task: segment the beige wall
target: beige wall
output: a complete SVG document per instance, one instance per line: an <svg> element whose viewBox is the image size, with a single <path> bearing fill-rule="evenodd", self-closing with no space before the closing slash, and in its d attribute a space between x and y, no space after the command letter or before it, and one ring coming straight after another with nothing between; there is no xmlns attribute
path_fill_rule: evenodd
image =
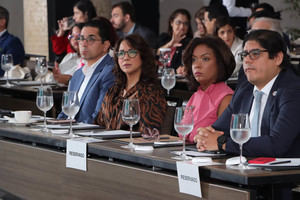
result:
<svg viewBox="0 0 300 200"><path fill-rule="evenodd" d="M25 52L29 54L31 54L46 55L48 58L48 25L47 4L47 0L24 0L24 42Z"/></svg>
<svg viewBox="0 0 300 200"><path fill-rule="evenodd" d="M110 0L91 0L96 8L96 11L98 16L102 16L108 18L108 19L110 18L111 2Z"/></svg>

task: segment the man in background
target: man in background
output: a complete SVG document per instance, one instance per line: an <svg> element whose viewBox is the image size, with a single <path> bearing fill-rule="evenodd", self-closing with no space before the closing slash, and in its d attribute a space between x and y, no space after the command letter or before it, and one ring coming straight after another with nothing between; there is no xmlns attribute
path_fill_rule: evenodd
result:
<svg viewBox="0 0 300 200"><path fill-rule="evenodd" d="M111 22L113 26L116 30L119 37L121 38L130 34L138 34L143 37L150 47L155 48L157 47L156 42L157 38L153 31L137 23L136 24L135 11L132 5L128 2L121 2L114 5L113 5L112 9L111 18Z"/></svg>
<svg viewBox="0 0 300 200"><path fill-rule="evenodd" d="M1 6L0 7L0 62L3 54L12 54L13 58L13 64L15 65L20 64L18 65L23 65L24 57L25 57L25 53L23 45L20 40L20 39L14 36L7 31L7 29L9 21L9 13L7 9ZM3 76L4 72L0 67L0 76Z"/></svg>

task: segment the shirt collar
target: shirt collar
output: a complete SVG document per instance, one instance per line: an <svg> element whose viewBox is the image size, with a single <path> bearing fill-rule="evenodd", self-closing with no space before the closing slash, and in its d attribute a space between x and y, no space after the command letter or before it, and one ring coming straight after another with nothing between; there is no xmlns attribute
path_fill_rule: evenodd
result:
<svg viewBox="0 0 300 200"><path fill-rule="evenodd" d="M127 34L126 32L125 35L129 35L132 34L136 25L135 22L132 27Z"/></svg>
<svg viewBox="0 0 300 200"><path fill-rule="evenodd" d="M278 76L278 74L271 80L260 90L255 86L253 90L253 96L256 90L264 92L263 93L263 94L268 96L276 79Z"/></svg>
<svg viewBox="0 0 300 200"><path fill-rule="evenodd" d="M83 72L85 76L89 75L94 72L95 69L98 65L104 58L107 54L105 54L105 55L98 59L95 63L90 66L84 65L82 71Z"/></svg>

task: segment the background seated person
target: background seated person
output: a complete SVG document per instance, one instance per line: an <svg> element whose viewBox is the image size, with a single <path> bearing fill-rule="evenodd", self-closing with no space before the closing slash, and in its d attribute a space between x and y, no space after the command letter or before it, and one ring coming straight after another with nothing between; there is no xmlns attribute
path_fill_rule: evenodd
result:
<svg viewBox="0 0 300 200"><path fill-rule="evenodd" d="M80 53L82 58L86 60L86 65L76 71L70 80L68 91L77 91L80 104L80 108L75 117L77 122L92 123L94 122L101 107L103 98L108 90L113 84L114 80L114 76L112 72L113 66L114 65L113 58L108 53L110 46L114 44L114 40L116 34L109 20L102 18L98 20L93 20L85 24L81 31L81 34L79 39ZM57 118L66 118L65 114L62 111Z"/></svg>
<svg viewBox="0 0 300 200"><path fill-rule="evenodd" d="M200 128L194 139L199 150L211 150L222 149L229 153L239 154L239 146L230 137L230 120L232 114L241 113L249 113L250 123L250 127L254 127L253 120L255 103L255 99L254 95L255 91L263 92L262 96L258 122L258 130L251 129L251 137L249 141L243 145L243 155L251 157L300 157L300 125L298 116L300 112L300 79L291 68L286 51L286 45L281 36L277 32L266 30L256 30L247 35L243 43L243 50L242 54L244 71L248 81L244 81L235 92L230 104L217 121L210 127ZM218 144L217 139L221 135L223 142Z"/></svg>
<svg viewBox="0 0 300 200"><path fill-rule="evenodd" d="M80 32L84 24L80 23L81 24L76 24L72 27L71 32L71 33L68 37L71 47L74 51L67 54L66 55L60 63L55 62L55 66L53 70L53 76L56 81L63 84L68 85L69 80L77 69L79 69L83 63L83 61L80 57L79 47L78 40L80 36Z"/></svg>
<svg viewBox="0 0 300 200"><path fill-rule="evenodd" d="M189 42L193 37L193 34L191 24L191 17L189 12L185 9L178 9L173 12L169 18L168 25L168 33L163 33L159 36L158 41L158 46L157 55L159 55L159 48L171 48L172 52L171 53L171 60L169 66L173 68L180 74L184 74L186 72L185 71L182 65L182 53L185 48Z"/></svg>
<svg viewBox="0 0 300 200"><path fill-rule="evenodd" d="M163 90L157 80L157 73L155 65L155 60L152 49L148 46L142 37L135 34L133 34L120 39L115 48L115 66L114 71L116 78L115 84L107 93L103 101L102 108L99 112L97 121L96 123L103 126L107 129L121 129L129 130L129 126L123 121L121 116L122 110L123 100L128 99L135 98L139 100L140 110L140 121L132 128L134 130L143 132L145 128L156 129L160 130L166 111L167 106Z"/></svg>
<svg viewBox="0 0 300 200"><path fill-rule="evenodd" d="M242 60L241 62L240 57L238 54L244 49L242 49L242 45L243 41L240 38L235 35L235 28L231 21L230 22L230 18L224 17L223 18L219 18L216 20L215 29L215 36L216 36L222 39L230 49L232 53L234 56L236 64L234 71L232 74L232 76L237 77L242 64Z"/></svg>
<svg viewBox="0 0 300 200"><path fill-rule="evenodd" d="M230 102L233 92L224 82L226 80L231 76L235 66L234 58L230 50L222 40L216 37L205 37L201 38L194 38L187 47L184 54L184 63L187 69L187 77L189 80L191 89L196 91L188 101L187 106L193 106L194 127L191 133L187 136L187 140L194 143L194 137L197 133L197 129L200 127L207 126L213 124L223 112Z"/></svg>
<svg viewBox="0 0 300 200"><path fill-rule="evenodd" d="M197 29L194 33L194 38L197 37L199 37L200 38L205 36L206 34L206 28L204 24L204 14L206 10L207 7L204 6L202 7L195 13L194 18L196 25Z"/></svg>
<svg viewBox="0 0 300 200"><path fill-rule="evenodd" d="M2 58L2 54L12 54L13 60L13 64L16 65L18 64L22 66L24 61L25 53L23 45L19 38L16 37L11 34L7 31L7 29L9 21L9 13L7 9L1 6L0 7L0 62ZM4 72L0 66L0 76L4 76Z"/></svg>
<svg viewBox="0 0 300 200"><path fill-rule="evenodd" d="M58 21L58 29L56 35L51 36L52 48L57 57L57 61L60 62L63 57L66 53L74 52L68 40L66 33L68 33L70 28L69 23L68 25L68 20L66 17ZM73 19L75 23L85 23L90 20L97 16L96 14L96 10L93 4L90 0L79 0L73 7Z"/></svg>

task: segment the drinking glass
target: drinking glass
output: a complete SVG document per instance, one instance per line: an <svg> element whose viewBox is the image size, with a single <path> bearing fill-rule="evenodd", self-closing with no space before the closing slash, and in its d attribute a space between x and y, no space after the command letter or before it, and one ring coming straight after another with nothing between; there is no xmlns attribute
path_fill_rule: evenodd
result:
<svg viewBox="0 0 300 200"><path fill-rule="evenodd" d="M7 87L11 87L12 85L9 83L8 78L8 71L12 68L13 64L13 59L12 54L3 54L1 60L1 67L6 73L6 84L3 86Z"/></svg>
<svg viewBox="0 0 300 200"><path fill-rule="evenodd" d="M239 167L244 168L245 168L245 166L242 161L242 145L248 141L251 135L249 119L248 114L232 114L230 128L230 135L233 141L239 144L240 148L240 160Z"/></svg>
<svg viewBox="0 0 300 200"><path fill-rule="evenodd" d="M163 65L163 67L159 67L158 72L160 74L162 74L164 67L165 69L168 63L169 63L171 58L170 59L171 55L171 49L169 48L160 48L159 51L160 52L159 56L159 60Z"/></svg>
<svg viewBox="0 0 300 200"><path fill-rule="evenodd" d="M75 137L75 135L73 133L72 126L72 122L74 119L76 115L80 108L80 106L78 96L76 91L66 91L63 93L62 102L62 109L65 114L70 118L70 124L69 137Z"/></svg>
<svg viewBox="0 0 300 200"><path fill-rule="evenodd" d="M139 103L138 99L125 99L123 103L122 114L122 120L127 124L130 126L130 141L128 145L122 146L124 148L134 149L134 146L132 136L132 129L133 125L137 124L140 118L140 110Z"/></svg>
<svg viewBox="0 0 300 200"><path fill-rule="evenodd" d="M161 78L161 83L164 88L167 89L167 95L171 94L170 93L170 90L174 87L176 83L176 79L175 70L172 68L166 68L163 70L163 74Z"/></svg>
<svg viewBox="0 0 300 200"><path fill-rule="evenodd" d="M44 57L37 57L36 60L35 72L39 75L41 83L41 86L43 86L43 82L42 79L44 78L48 71L48 67L47 65L46 58Z"/></svg>
<svg viewBox="0 0 300 200"><path fill-rule="evenodd" d="M174 127L177 133L183 136L183 150L181 155L179 156L174 157L174 159L181 160L187 160L189 159L185 151L185 143L186 135L190 133L193 129L194 122L193 121L193 107L191 106L186 106L188 107L183 106L181 107L176 107L176 109L174 119Z"/></svg>
<svg viewBox="0 0 300 200"><path fill-rule="evenodd" d="M53 95L51 87L39 87L37 93L36 102L36 106L37 104L38 109L44 112L44 126L42 130L44 132L49 132L49 129L47 128L46 119L46 112L50 110L53 106Z"/></svg>

